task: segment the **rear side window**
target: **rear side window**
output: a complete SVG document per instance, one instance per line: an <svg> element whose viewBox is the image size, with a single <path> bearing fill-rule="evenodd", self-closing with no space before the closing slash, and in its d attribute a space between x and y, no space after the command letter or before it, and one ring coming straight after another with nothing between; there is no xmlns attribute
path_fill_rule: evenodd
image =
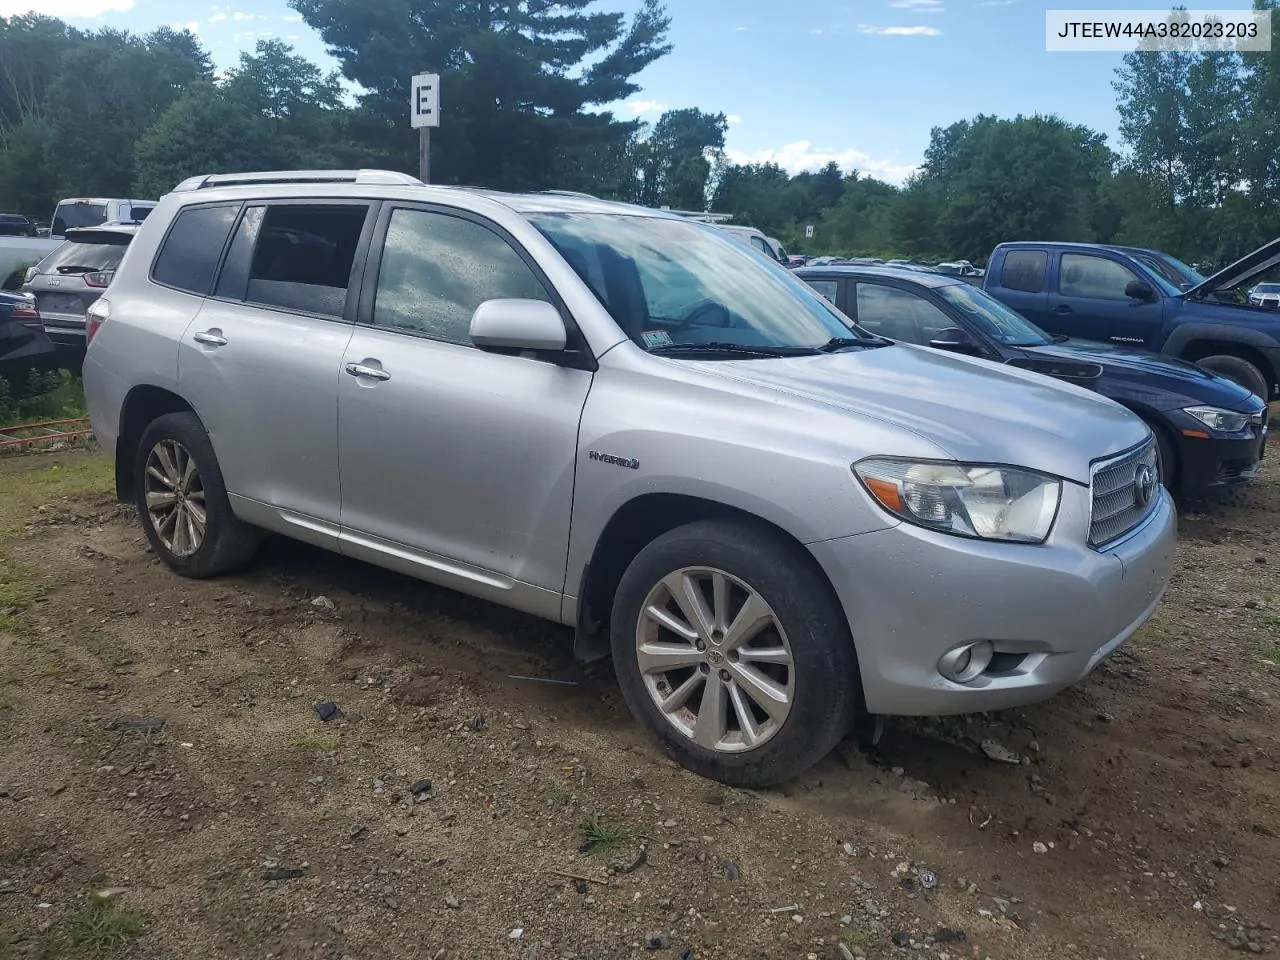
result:
<svg viewBox="0 0 1280 960"><path fill-rule="evenodd" d="M838 281L832 280L806 279L805 282L818 293L834 305L837 301L838 289Z"/></svg>
<svg viewBox="0 0 1280 960"><path fill-rule="evenodd" d="M180 212L164 241L154 265L152 278L155 282L203 296L208 295L223 250L240 207L238 203L183 208Z"/></svg>
<svg viewBox="0 0 1280 960"><path fill-rule="evenodd" d="M355 256L368 212L368 204L282 204L254 207L247 210L234 239L217 293L251 303L338 319L344 315Z"/></svg>
<svg viewBox="0 0 1280 960"><path fill-rule="evenodd" d="M1047 261L1046 251L1026 250L1011 250L1006 253L1001 275L1001 285L1008 289L1035 293L1044 292Z"/></svg>
<svg viewBox="0 0 1280 960"><path fill-rule="evenodd" d="M551 301L544 286L518 253L502 237L481 224L462 218L423 210L397 209L391 215L380 266L372 321L374 325L412 331L434 339L469 345L471 317L480 304L491 299L531 299Z"/></svg>

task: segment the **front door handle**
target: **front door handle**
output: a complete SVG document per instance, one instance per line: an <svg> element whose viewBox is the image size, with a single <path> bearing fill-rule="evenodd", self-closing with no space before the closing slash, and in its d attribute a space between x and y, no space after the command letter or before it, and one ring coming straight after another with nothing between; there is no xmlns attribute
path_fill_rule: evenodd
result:
<svg viewBox="0 0 1280 960"><path fill-rule="evenodd" d="M345 364L345 371L350 375L359 378L366 378L381 381L387 381L392 378L389 373L379 367L374 367L366 364L353 362Z"/></svg>
<svg viewBox="0 0 1280 960"><path fill-rule="evenodd" d="M215 328L207 331L198 332L193 335L193 339L199 343L212 346L223 346L227 344L229 340L222 336L220 330Z"/></svg>
<svg viewBox="0 0 1280 960"><path fill-rule="evenodd" d="M1073 313L1073 310L1071 306L1065 304L1061 304L1054 307L1055 312L1062 315Z"/></svg>

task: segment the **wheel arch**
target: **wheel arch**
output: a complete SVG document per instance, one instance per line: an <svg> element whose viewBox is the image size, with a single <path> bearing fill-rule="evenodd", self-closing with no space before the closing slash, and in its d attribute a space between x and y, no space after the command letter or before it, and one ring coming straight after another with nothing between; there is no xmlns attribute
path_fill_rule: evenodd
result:
<svg viewBox="0 0 1280 960"><path fill-rule="evenodd" d="M777 523L745 509L700 496L672 493L643 493L620 505L605 525L581 574L576 597L576 611L570 609L565 620L574 626L574 653L576 658L586 662L602 659L610 653L608 627L615 592L624 572L642 549L664 533L698 520L731 519L764 530L786 541L811 564L813 571L838 604L839 598L822 567L798 537Z"/></svg>
<svg viewBox="0 0 1280 960"><path fill-rule="evenodd" d="M114 458L115 490L117 499L123 502L132 502L135 493L133 470L138 446L148 426L158 418L171 413L195 412L191 405L179 395L165 388L145 384L133 387L126 396L122 405Z"/></svg>
<svg viewBox="0 0 1280 960"><path fill-rule="evenodd" d="M1219 355L1235 356L1254 365L1266 379L1273 395L1280 384L1280 371L1273 359L1280 349L1276 342L1259 332L1244 329L1232 331L1231 335L1224 337L1221 325L1186 325L1173 331L1162 352L1193 363L1210 356Z"/></svg>

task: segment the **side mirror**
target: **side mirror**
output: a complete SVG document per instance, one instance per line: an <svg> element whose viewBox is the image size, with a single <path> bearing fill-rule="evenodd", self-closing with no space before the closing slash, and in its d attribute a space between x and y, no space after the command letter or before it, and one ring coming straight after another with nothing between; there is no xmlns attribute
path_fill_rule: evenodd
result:
<svg viewBox="0 0 1280 960"><path fill-rule="evenodd" d="M1147 282L1140 280L1133 280L1126 285L1125 292L1126 297L1146 303L1154 302L1157 298L1154 290Z"/></svg>
<svg viewBox="0 0 1280 960"><path fill-rule="evenodd" d="M555 306L544 301L521 299L496 299L483 302L476 310L471 321L469 333L473 345L486 350L541 351L564 351L567 340L567 331L563 318Z"/></svg>
<svg viewBox="0 0 1280 960"><path fill-rule="evenodd" d="M956 327L939 330L929 342L929 347L974 356L980 356L982 352L981 348L964 329Z"/></svg>

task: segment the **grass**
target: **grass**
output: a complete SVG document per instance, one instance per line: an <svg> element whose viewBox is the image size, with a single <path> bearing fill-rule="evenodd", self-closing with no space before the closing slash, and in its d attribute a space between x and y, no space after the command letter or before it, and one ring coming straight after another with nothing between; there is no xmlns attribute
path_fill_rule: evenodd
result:
<svg viewBox="0 0 1280 960"><path fill-rule="evenodd" d="M52 374L42 378L38 376L18 391L0 377L0 427L26 422L59 419L81 418L86 415L82 381L64 371L59 374Z"/></svg>
<svg viewBox="0 0 1280 960"><path fill-rule="evenodd" d="M112 957L120 952L143 933L145 925L141 914L118 905L114 900L91 894L85 905L70 919L67 936L70 943L83 956L98 958Z"/></svg>
<svg viewBox="0 0 1280 960"><path fill-rule="evenodd" d="M331 752L337 749L341 742L341 735L334 733L323 733L316 731L308 731L296 737L292 743L294 747L325 752Z"/></svg>
<svg viewBox="0 0 1280 960"><path fill-rule="evenodd" d="M604 857L621 845L628 843L637 837L638 831L607 822L594 813L582 822L581 829L584 839L583 850L593 856Z"/></svg>

